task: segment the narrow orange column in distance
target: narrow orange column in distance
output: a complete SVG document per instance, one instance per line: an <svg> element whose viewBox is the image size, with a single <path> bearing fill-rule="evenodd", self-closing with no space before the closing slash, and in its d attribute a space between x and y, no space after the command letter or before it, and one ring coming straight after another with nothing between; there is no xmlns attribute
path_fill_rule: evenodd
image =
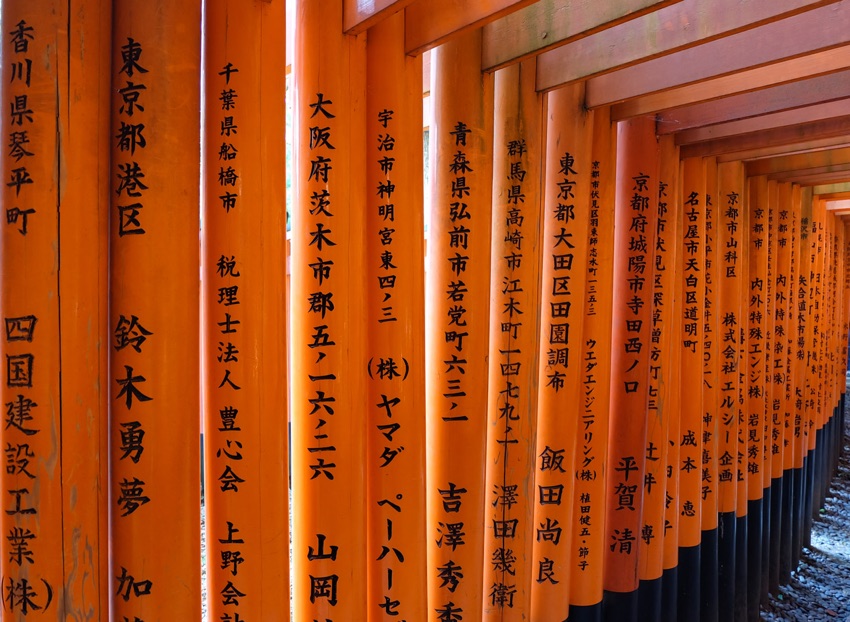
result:
<svg viewBox="0 0 850 622"><path fill-rule="evenodd" d="M430 129L431 169L431 200L428 244L426 328L427 425L428 461L426 474L428 611L429 618L481 620L485 538L490 540L512 535L513 522L484 523L484 504L493 497L485 489L485 470L490 303L489 305L492 177L493 96L492 77L480 72L482 32L476 31L462 35L431 51L431 96L434 121ZM459 244L457 236L465 229L466 249Z"/></svg>
<svg viewBox="0 0 850 622"><path fill-rule="evenodd" d="M719 367L717 382L719 397L717 413L717 506L719 527L718 540L718 615L721 620L734 620L736 592L745 588L736 580L738 558L736 551L738 538L737 503L739 480L743 479L739 464L739 442L740 379L742 371L741 334L744 319L742 313L742 288L745 281L743 237L744 230L743 219L744 171L742 162L725 162L718 165L718 179L716 200L717 222L715 232L718 249L718 299L717 303Z"/></svg>
<svg viewBox="0 0 850 622"><path fill-rule="evenodd" d="M503 622L526 619L530 610L532 578L536 576L532 565L533 513L535 496L535 447L538 383L538 347L540 307L540 253L542 226L542 177L543 99L535 90L536 64L532 61L510 66L495 73L493 207L490 330L488 428L486 474L487 499L485 525L510 524L513 530L486 530L483 594L485 619Z"/></svg>
<svg viewBox="0 0 850 622"><path fill-rule="evenodd" d="M111 459L112 619L197 619L200 608L200 555L197 507L200 489L199 423L199 159L201 1L176 4L158 0L141 5L127 0L113 2L112 89L112 202L110 228L110 355Z"/></svg>
<svg viewBox="0 0 850 622"><path fill-rule="evenodd" d="M679 598L678 614L680 619L698 619L700 615L700 558L702 497L704 409L702 398L705 384L703 359L706 297L706 162L701 158L687 158L682 163L681 210L683 221L681 278L683 283L681 344L682 352L680 386L681 393L679 438L674 440L679 445L679 462L673 467L679 471L679 534L679 562L678 566Z"/></svg>
<svg viewBox="0 0 850 622"><path fill-rule="evenodd" d="M365 150L367 174L366 232L367 358L368 362L366 450L367 496L368 621L390 620L398 616L411 622L426 619L425 435L424 258L422 87L422 59L404 54L404 15L400 11L370 29L367 36L367 97Z"/></svg>
<svg viewBox="0 0 850 622"><path fill-rule="evenodd" d="M367 411L366 377L370 367L365 350L366 310L365 240L366 200L366 36L350 37L327 25L342 23L342 0L301 0L296 4L294 82L294 198L291 213L291 307L292 500L293 616L295 620L367 620L367 558L378 554L367 552L365 456Z"/></svg>
<svg viewBox="0 0 850 622"><path fill-rule="evenodd" d="M285 167L284 114L285 77L277 68L285 52L285 6L283 0L245 4L230 0L207 0L204 12L205 52L205 193L203 220L204 379L205 485L208 611L213 620L243 618L281 622L289 620L288 476L282 465L288 465L287 420L286 311L283 284L285 277L285 181L280 173Z"/></svg>
<svg viewBox="0 0 850 622"><path fill-rule="evenodd" d="M673 352L679 346L674 336L679 320L676 309L677 259L681 252L678 245L681 216L677 207L676 181L679 165L678 150L670 134L659 139L660 157L658 199L657 239L653 248L649 393L645 460L644 501L640 539L640 567L641 595L640 610L646 613L648 620L661 620L667 617L662 607L663 599L664 543L667 532L665 514L668 497L668 469L672 471L668 462L668 436L671 417L678 417L678 411L672 409L675 393L679 393L674 381L679 371L673 367L675 359Z"/></svg>

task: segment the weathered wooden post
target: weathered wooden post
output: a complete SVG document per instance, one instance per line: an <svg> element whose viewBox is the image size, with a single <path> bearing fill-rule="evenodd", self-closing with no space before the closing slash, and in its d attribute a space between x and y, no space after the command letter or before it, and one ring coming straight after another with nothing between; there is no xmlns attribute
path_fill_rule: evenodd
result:
<svg viewBox="0 0 850 622"><path fill-rule="evenodd" d="M116 619L196 619L200 608L200 552L198 504L200 496L199 413L199 168L201 3L153 1L143 5L124 0L114 3L112 59L112 202L110 228L110 350L111 458L112 616ZM238 331L239 326L225 315L222 330ZM218 382L240 384L240 378L223 375ZM229 589L219 597L238 600L239 594ZM168 543L167 553L154 543Z"/></svg>
<svg viewBox="0 0 850 622"><path fill-rule="evenodd" d="M288 464L287 421L288 410L286 321L284 289L286 262L284 251L286 225L285 180L279 172L285 169L284 114L285 76L278 69L286 44L284 1L242 3L231 0L209 0L204 8L205 114L203 230L204 372L205 488L208 606L212 619L260 619L278 622L289 620L289 593L288 472L280 466Z"/></svg>

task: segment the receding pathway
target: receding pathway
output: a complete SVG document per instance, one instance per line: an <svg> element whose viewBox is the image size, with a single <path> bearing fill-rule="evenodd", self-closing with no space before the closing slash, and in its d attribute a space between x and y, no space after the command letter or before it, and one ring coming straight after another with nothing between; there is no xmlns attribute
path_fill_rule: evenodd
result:
<svg viewBox="0 0 850 622"><path fill-rule="evenodd" d="M799 568L793 572L790 584L781 587L777 597L771 596L769 604L762 607L761 620L770 622L779 621L807 622L830 621L850 622L850 442L849 431L846 427L842 455L839 461L837 474L831 485L825 506L813 524L811 547L804 547Z"/></svg>

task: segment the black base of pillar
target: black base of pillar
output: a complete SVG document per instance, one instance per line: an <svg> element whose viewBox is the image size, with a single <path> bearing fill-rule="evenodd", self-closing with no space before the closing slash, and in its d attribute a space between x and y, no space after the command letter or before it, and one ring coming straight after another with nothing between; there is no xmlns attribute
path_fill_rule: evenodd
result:
<svg viewBox="0 0 850 622"><path fill-rule="evenodd" d="M718 622L718 538L718 529L702 530L700 549L700 622Z"/></svg>
<svg viewBox="0 0 850 622"><path fill-rule="evenodd" d="M792 561L791 559L792 570L797 568L800 562L802 545L802 501L804 489L804 469L801 467L792 470L792 488L793 486L791 515L792 519L791 549Z"/></svg>
<svg viewBox="0 0 850 622"><path fill-rule="evenodd" d="M768 574L769 584L768 589L771 594L778 594L780 573L780 566L779 562L782 527L784 520L782 513L783 505L783 477L774 477L771 483L770 516L769 553Z"/></svg>
<svg viewBox="0 0 850 622"><path fill-rule="evenodd" d="M603 618L604 622L637 622L638 616L638 589L631 592L619 592L605 591L603 597Z"/></svg>
<svg viewBox="0 0 850 622"><path fill-rule="evenodd" d="M762 558L762 537L763 499L748 500L747 527L747 619L755 622L759 621L759 609L761 593Z"/></svg>
<svg viewBox="0 0 850 622"><path fill-rule="evenodd" d="M638 608L639 612L638 617L639 622L667 622L662 613L662 584L663 580L660 576L658 579L641 581L639 586L638 595Z"/></svg>
<svg viewBox="0 0 850 622"><path fill-rule="evenodd" d="M735 616L734 614L734 622L747 622L748 618L748 516L736 517L735 552L735 581L736 587L734 597Z"/></svg>
<svg viewBox="0 0 850 622"><path fill-rule="evenodd" d="M587 606L579 606L571 605L569 609L569 622L602 622L603 618L603 612L602 601L596 604Z"/></svg>
<svg viewBox="0 0 850 622"><path fill-rule="evenodd" d="M700 560L701 546L697 545L692 547L679 547L678 582L678 619L683 621L699 620L701 607L700 592Z"/></svg>
<svg viewBox="0 0 850 622"><path fill-rule="evenodd" d="M792 562L793 532L793 498L794 474L793 469L785 470L782 480L781 526L779 556L779 585L786 585L791 581Z"/></svg>
<svg viewBox="0 0 850 622"><path fill-rule="evenodd" d="M760 603L764 604L768 603L769 597L770 540L771 526L770 521L771 515L772 491L770 485L763 489L762 518L762 536L761 556L760 595Z"/></svg>
<svg viewBox="0 0 850 622"><path fill-rule="evenodd" d="M665 569L662 578L662 596L661 600L662 618L665 622L676 622L678 609L678 567Z"/></svg>
<svg viewBox="0 0 850 622"><path fill-rule="evenodd" d="M735 618L736 570L736 524L737 520L734 512L719 513L718 518L718 619L727 622L732 622Z"/></svg>

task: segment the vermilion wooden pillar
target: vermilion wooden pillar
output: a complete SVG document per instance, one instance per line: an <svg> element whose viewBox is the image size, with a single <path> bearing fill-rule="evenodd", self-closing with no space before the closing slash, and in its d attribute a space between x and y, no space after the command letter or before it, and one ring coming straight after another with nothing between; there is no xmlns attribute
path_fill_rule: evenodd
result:
<svg viewBox="0 0 850 622"><path fill-rule="evenodd" d="M112 180L110 300L111 357L109 386L111 412L112 616L116 619L199 619L200 602L198 509L199 491L199 216L199 99L201 2L151 2L143 4L122 0L114 3L112 62Z"/></svg>
<svg viewBox="0 0 850 622"><path fill-rule="evenodd" d="M742 622L749 619L749 540L749 471L748 467L750 435L749 400L749 331L750 275L751 255L749 248L751 222L749 182L745 176L742 180L741 207L740 215L741 221L741 317L739 328L739 348L738 427L737 458L736 525L736 567L735 618L736 622Z"/></svg>
<svg viewBox="0 0 850 622"><path fill-rule="evenodd" d="M12 0L3 4L1 53L5 94L2 117L5 146L0 158L4 177L2 230L0 234L0 305L4 329L0 341L3 363L2 404L5 412L2 535L3 612L8 619L22 620L34 614L60 619L93 615L106 618L108 605L106 357L106 282L109 139L109 5L96 1L68 3L48 2L38 6ZM83 47L69 30L69 26L87 42Z"/></svg>
<svg viewBox="0 0 850 622"><path fill-rule="evenodd" d="M719 278L719 263L722 256L719 241L720 207L717 190L717 164L715 158L705 158L705 229L705 303L703 333L703 441L701 463L701 495L700 592L700 617L702 622L715 622L718 618L718 501L717 497L718 477L718 444L720 393L719 387L720 363L720 317L718 313L720 283Z"/></svg>
<svg viewBox="0 0 850 622"><path fill-rule="evenodd" d="M748 203L747 208L749 212L748 237L749 284L746 291L747 301L747 402L746 406L747 444L745 463L747 471L748 525L748 608L750 619L756 619L758 615L762 569L762 501L764 489L764 441L766 421L765 372L765 335L767 304L767 272L768 224L767 181L763 176L748 179Z"/></svg>
<svg viewBox="0 0 850 622"><path fill-rule="evenodd" d="M796 233L792 249L792 263L796 265L791 289L794 329L792 336L793 341L791 350L793 379L791 400L792 424L791 429L793 449L793 496L792 519L792 564L795 568L800 560L802 544L803 514L805 487L805 469L807 452L804 420L805 414L806 348L806 338L808 289L807 285L810 255L808 247L808 217L804 219L802 214L805 205L811 205L811 189L800 189L799 198L792 203Z"/></svg>
<svg viewBox="0 0 850 622"><path fill-rule="evenodd" d="M743 357L741 353L741 332L745 319L743 313L743 286L747 276L743 268L743 261L746 251L743 245L744 227L743 221L744 203L744 166L740 161L718 164L717 217L716 235L718 250L718 301L716 311L719 323L717 339L719 351L719 371L717 383L719 393L717 442L717 492L719 531L718 537L719 601L718 615L721 620L735 620L736 591L746 589L736 581L736 546L738 522L736 515L739 480L743 479L739 464L739 396Z"/></svg>
<svg viewBox="0 0 850 622"><path fill-rule="evenodd" d="M633 620L637 618L639 565L638 540L641 536L646 447L646 420L649 394L651 333L652 265L657 225L659 151L655 136L655 124L653 118L640 118L619 123L617 141L617 168L615 210L612 346L612 368L608 465L606 480L605 540L609 544L604 557L605 618L609 620Z"/></svg>
<svg viewBox="0 0 850 622"><path fill-rule="evenodd" d="M430 134L432 158L430 170L431 198L428 249L426 312L427 441L429 445L427 472L428 612L431 617L482 619L484 546L486 530L492 530L488 537L512 536L513 522L484 523L484 504L493 498L484 490L487 404L492 167L492 77L480 72L481 31L463 35L431 51L431 91L434 113ZM458 241L457 235L465 235L465 249Z"/></svg>
<svg viewBox="0 0 850 622"><path fill-rule="evenodd" d="M794 560L794 535L797 523L794 510L798 475L796 468L797 450L795 433L797 368L796 347L798 324L798 315L796 295L801 262L799 249L800 207L802 192L800 186L794 184L791 189L790 200L788 204L787 229L789 264L785 294L787 299L785 338L785 369L786 383L784 388L783 473L783 516L780 555L780 584L787 584L790 580L791 571L796 567Z"/></svg>
<svg viewBox="0 0 850 622"><path fill-rule="evenodd" d="M583 370L581 382L583 399L579 413L580 426L576 440L577 459L575 469L576 480L573 497L572 564L569 616L575 622L599 620L602 614L603 584L602 566L606 544L603 526L604 514L599 509L605 496L604 464L607 460L609 401L611 334L613 270L613 255L616 137L608 108L594 110L591 153L590 202L587 254L581 363ZM592 503L597 505L596 515L591 515Z"/></svg>
<svg viewBox="0 0 850 622"><path fill-rule="evenodd" d="M814 350L815 325L814 316L814 280L817 256L816 247L817 233L813 195L807 192L802 204L801 223L801 249L805 256L802 263L802 276L799 280L801 302L799 307L801 311L799 319L805 330L800 331L804 339L804 365L802 387L802 403L801 414L803 467L804 471L802 502L801 536L804 547L810 544L813 477L814 473L815 417L815 381L817 373Z"/></svg>
<svg viewBox="0 0 850 622"><path fill-rule="evenodd" d="M706 270L706 248L705 161L701 158L688 158L683 161L680 205L683 221L681 277L683 283L681 344L682 352L680 387L682 397L680 406L679 459L675 467L679 472L678 510L679 514L679 566L678 570L679 590L678 619L697 619L700 614L700 561L703 440L704 414L702 398L704 385L703 339L705 318Z"/></svg>
<svg viewBox="0 0 850 622"><path fill-rule="evenodd" d="M763 323L764 349L764 359L762 377L765 405L765 422L762 453L763 495L762 513L762 563L760 599L763 604L767 602L769 592L771 561L771 542L773 510L776 497L773 493L773 462L772 455L775 424L774 401L774 384L772 378L772 371L774 360L775 337L774 333L775 321L774 315L775 295L777 207L778 201L778 183L774 180L768 180L765 206L767 218L766 234L767 260L767 276L764 283L765 299Z"/></svg>
<svg viewBox="0 0 850 622"><path fill-rule="evenodd" d="M368 474L367 499L368 620L387 620L399 616L411 621L426 618L425 450L424 249L422 115L422 60L404 53L404 14L397 13L370 29L367 36L367 66L366 157L367 179L366 229L367 359L373 362L367 386L368 427L365 466Z"/></svg>
<svg viewBox="0 0 850 622"><path fill-rule="evenodd" d="M485 525L510 522L513 530L487 531L484 554L484 613L487 620L523 620L530 614L532 580L536 577L532 563L533 511L538 492L535 486L535 448L538 382L538 349L540 306L540 256L542 226L542 180L543 98L535 91L536 63L530 62L511 66L495 73L495 99L492 248L490 331L488 425L486 489L489 493ZM569 504L569 499L563 494L561 503Z"/></svg>
<svg viewBox="0 0 850 622"><path fill-rule="evenodd" d="M782 535L786 532L790 535L788 524L790 514L787 497L790 493L790 472L786 474L786 460L790 460L791 451L785 440L786 429L790 429L790 377L788 373L789 293L789 281L791 277L791 183L780 182L777 187L777 197L774 218L775 244L773 283L773 334L772 363L769 373L769 381L773 388L770 410L772 420L770 446L772 480L770 586L771 593L776 593L780 584L780 558L783 552Z"/></svg>
<svg viewBox="0 0 850 622"><path fill-rule="evenodd" d="M662 619L676 619L678 607L678 572L679 552L678 541L679 519L679 471L680 409L683 397L680 389L681 361L682 351L680 338L683 320L682 303L684 283L681 275L683 260L680 243L683 233L683 221L679 204L681 192L681 165L677 148L671 153L669 143L662 139L662 155L660 171L660 182L668 185L669 215L675 213L675 227L671 231L671 244L677 248L674 255L671 295L673 312L669 329L670 335L669 368L665 389L668 399L667 410L670 415L666 420L665 445L665 476L663 550L662 598ZM667 361L662 358L662 366Z"/></svg>
<svg viewBox="0 0 850 622"><path fill-rule="evenodd" d="M369 361L365 355L366 305L365 240L366 178L366 60L365 37L349 37L327 24L342 24L342 0L300 0L296 7L296 56L294 66L295 199L292 207L291 312L292 493L293 497L293 616L295 619L367 619L366 480L364 475L367 413L366 377L378 373L378 360ZM391 395L385 408L392 408Z"/></svg>
<svg viewBox="0 0 850 622"><path fill-rule="evenodd" d="M546 140L541 286L540 354L538 382L538 414L534 516L535 532L533 558L540 580L532 585L531 617L540 620L562 620L568 615L572 552L573 488L579 463L573 462L578 438L580 402L564 397L578 394L581 380L581 340L583 320L583 295L586 278L591 170L592 115L584 111L584 86L576 85L550 92L547 97ZM590 504L586 514L598 516L599 508Z"/></svg>
<svg viewBox="0 0 850 622"><path fill-rule="evenodd" d="M672 377L676 376L672 366L674 343L674 327L677 323L675 290L677 278L676 261L681 252L677 243L680 220L676 193L679 162L678 151L671 135L659 139L660 151L656 240L652 256L652 284L649 395L647 410L646 469L644 480L644 502L639 550L640 582L639 608L642 620L666 620L663 602L664 543L667 532L665 515L668 490L668 436L671 417L679 415L671 409L674 392Z"/></svg>
<svg viewBox="0 0 850 622"><path fill-rule="evenodd" d="M286 310L283 287L286 259L284 255L285 207L285 147L283 143L285 76L277 68L286 51L285 7L283 1L240 3L229 0L209 0L205 5L205 191L203 219L203 290L205 319L204 370L205 486L208 610L213 620L238 618L278 621L289 620L288 473L287 421Z"/></svg>

